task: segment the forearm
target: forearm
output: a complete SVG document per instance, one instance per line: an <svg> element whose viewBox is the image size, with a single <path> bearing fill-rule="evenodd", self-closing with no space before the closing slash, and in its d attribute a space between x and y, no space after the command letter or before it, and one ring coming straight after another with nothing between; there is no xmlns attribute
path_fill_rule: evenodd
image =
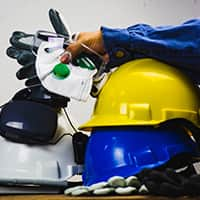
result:
<svg viewBox="0 0 200 200"><path fill-rule="evenodd" d="M126 61L133 59L147 57L151 57L178 67L183 68L200 71L199 62L200 64L200 20L192 20L186 23L176 26L168 26L156 27L154 28L148 25L144 24L140 24L129 27L126 29L113 29L102 27L101 30L103 35L104 45L108 54L110 58L110 64L109 62L110 67L124 63ZM124 52L119 55L125 54L122 57L118 56L120 51Z"/></svg>

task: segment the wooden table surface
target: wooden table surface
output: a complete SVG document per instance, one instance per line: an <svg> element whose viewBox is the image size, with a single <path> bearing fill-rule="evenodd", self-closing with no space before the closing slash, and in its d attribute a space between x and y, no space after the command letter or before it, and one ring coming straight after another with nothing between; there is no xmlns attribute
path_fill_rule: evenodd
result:
<svg viewBox="0 0 200 200"><path fill-rule="evenodd" d="M76 197L61 195L57 195L51 194L53 195L2 195L0 196L0 200L89 200L90 199L95 200L173 200L200 200L200 196L198 197L182 197L172 198L157 196L152 196L148 195L144 196L135 195L129 196L97 196L99 197L93 196L88 196Z"/></svg>

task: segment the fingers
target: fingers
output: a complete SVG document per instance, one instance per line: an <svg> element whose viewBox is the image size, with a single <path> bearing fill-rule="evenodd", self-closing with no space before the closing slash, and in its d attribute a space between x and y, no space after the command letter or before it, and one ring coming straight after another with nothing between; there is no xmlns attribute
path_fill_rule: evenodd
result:
<svg viewBox="0 0 200 200"><path fill-rule="evenodd" d="M71 44L67 47L67 48L65 52L61 55L60 60L61 62L67 64L65 63L69 63L72 59L76 57L83 51L83 47L81 46L79 42L75 42Z"/></svg>
<svg viewBox="0 0 200 200"><path fill-rule="evenodd" d="M83 51L84 51L83 47L81 45L81 41L80 43L81 39L79 39L83 37L80 35L83 35L79 33L78 35L77 33L73 39L74 40L66 49L65 53L62 53L64 54L60 57L60 61L63 63L68 63L74 58L78 56L78 54L79 54Z"/></svg>
<svg viewBox="0 0 200 200"><path fill-rule="evenodd" d="M66 50L70 52L72 56L72 58L73 58L77 57L80 53L84 51L84 49L81 44L79 40L76 41L68 46Z"/></svg>
<svg viewBox="0 0 200 200"><path fill-rule="evenodd" d="M107 53L106 52L103 56L104 63L108 63L109 61L109 54Z"/></svg>
<svg viewBox="0 0 200 200"><path fill-rule="evenodd" d="M69 51L65 51L61 56L60 59L61 63L66 64L67 64L72 60L72 56L70 52Z"/></svg>
<svg viewBox="0 0 200 200"><path fill-rule="evenodd" d="M35 76L36 76L35 64L34 66L34 64L32 65L27 65L20 68L16 73L16 77L20 80L21 80Z"/></svg>
<svg viewBox="0 0 200 200"><path fill-rule="evenodd" d="M90 32L82 32L77 35L74 40L76 40L68 46L66 50L70 52L72 56L72 59L76 57L83 52L85 52L91 54L95 52L98 54L102 55L105 60L108 60L108 55L106 55L106 52L103 43L103 39L101 31L99 30L100 31ZM64 55L60 57L61 62L62 62L66 63L68 58L66 55ZM105 53L105 58L104 56Z"/></svg>

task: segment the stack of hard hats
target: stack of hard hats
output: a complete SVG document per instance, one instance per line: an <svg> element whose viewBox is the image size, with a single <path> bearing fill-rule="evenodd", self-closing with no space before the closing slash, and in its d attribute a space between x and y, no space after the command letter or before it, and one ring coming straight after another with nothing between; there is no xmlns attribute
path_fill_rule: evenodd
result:
<svg viewBox="0 0 200 200"><path fill-rule="evenodd" d="M84 185L90 185L94 183L107 180L109 177L117 175L125 177L139 173L143 168L153 168L165 165L175 158L179 157L178 161L172 164L182 164L188 161L189 157L199 155L197 143L191 138L191 127L200 127L199 115L200 101L198 88L179 70L171 66L152 59L147 58L145 59L140 59L126 63L119 67L110 77L101 91L97 99L92 118L85 124L80 127L83 130L90 130L91 134L87 148L85 160L85 168L83 176Z"/></svg>

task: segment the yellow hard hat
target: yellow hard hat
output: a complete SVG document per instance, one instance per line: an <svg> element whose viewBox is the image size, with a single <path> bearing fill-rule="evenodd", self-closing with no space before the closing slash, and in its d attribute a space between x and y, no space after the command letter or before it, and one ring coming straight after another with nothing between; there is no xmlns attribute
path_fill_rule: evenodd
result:
<svg viewBox="0 0 200 200"><path fill-rule="evenodd" d="M110 77L104 86L97 99L91 119L79 128L83 130L90 130L94 127L141 125L156 125L162 122L173 119L183 119L188 120L200 128L199 112L200 104L200 98L198 88L194 86L191 80L186 77L183 73L176 68L152 59L147 58L145 59L140 59L126 63L119 67Z"/></svg>

